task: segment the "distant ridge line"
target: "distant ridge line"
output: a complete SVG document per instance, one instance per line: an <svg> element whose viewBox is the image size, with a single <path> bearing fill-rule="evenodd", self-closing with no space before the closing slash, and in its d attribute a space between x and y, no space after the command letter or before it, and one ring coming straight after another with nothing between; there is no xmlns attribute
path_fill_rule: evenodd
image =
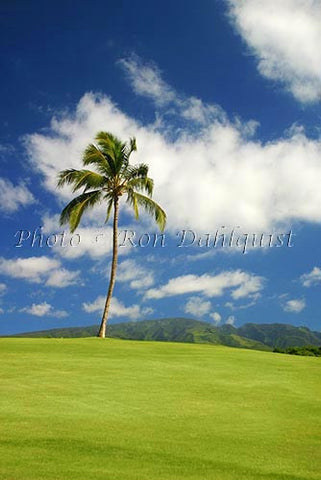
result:
<svg viewBox="0 0 321 480"><path fill-rule="evenodd" d="M181 317L126 322L107 325L107 336L117 338L132 340L165 341L188 343L201 343L259 350L271 350L275 348L281 348L309 346L321 346L321 332L313 331L306 327L296 327L292 325L278 323L264 324L248 323L237 328L230 325L215 326L209 322ZM8 335L5 337L44 338L79 338L96 336L98 325L91 325L84 327L69 327L52 329Z"/></svg>

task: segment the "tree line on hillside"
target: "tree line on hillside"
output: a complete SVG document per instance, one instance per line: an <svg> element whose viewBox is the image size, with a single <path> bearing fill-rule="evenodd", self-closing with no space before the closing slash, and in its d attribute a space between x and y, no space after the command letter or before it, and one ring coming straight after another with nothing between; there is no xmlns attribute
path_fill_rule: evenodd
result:
<svg viewBox="0 0 321 480"><path fill-rule="evenodd" d="M296 347L289 347L285 349L278 348L274 348L273 352L278 353L283 353L293 355L306 356L310 356L321 357L321 347L314 346L312 345L308 345L310 346Z"/></svg>

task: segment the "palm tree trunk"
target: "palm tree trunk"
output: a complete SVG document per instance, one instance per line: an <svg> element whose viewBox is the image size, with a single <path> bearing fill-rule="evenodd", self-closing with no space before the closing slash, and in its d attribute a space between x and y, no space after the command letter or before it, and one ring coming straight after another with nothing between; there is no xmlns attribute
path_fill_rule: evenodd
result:
<svg viewBox="0 0 321 480"><path fill-rule="evenodd" d="M113 242L112 261L109 286L106 300L102 318L99 330L97 336L101 338L105 338L106 328L109 310L111 300L115 283L117 266L118 254L118 224L119 202L118 196L114 201L114 208L113 231Z"/></svg>

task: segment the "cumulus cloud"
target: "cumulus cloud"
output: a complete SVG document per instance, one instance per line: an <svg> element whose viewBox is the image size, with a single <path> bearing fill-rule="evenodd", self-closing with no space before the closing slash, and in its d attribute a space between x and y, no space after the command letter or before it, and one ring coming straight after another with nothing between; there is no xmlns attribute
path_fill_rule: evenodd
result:
<svg viewBox="0 0 321 480"><path fill-rule="evenodd" d="M32 230L28 239L26 233L23 233L25 240L21 241L22 247L26 245L31 245L35 237L34 247L41 245L44 250L51 250L58 255L69 260L77 259L84 256L88 256L95 261L110 256L112 252L112 229L111 225L105 223L106 209L101 205L96 209L85 213L82 219L81 224L74 233L70 233L68 225L61 226L59 222L59 214L53 215L45 214L42 219L42 227ZM135 230L134 225L122 225L118 232L119 244L121 247L118 251L119 257L129 254L132 248L134 248L128 240L131 236L130 232ZM20 233L16 236L18 245ZM42 239L40 244L40 237Z"/></svg>
<svg viewBox="0 0 321 480"><path fill-rule="evenodd" d="M10 259L0 258L0 272L11 277L16 278L20 278L25 279L31 282L37 283L41 283L43 280L43 276L46 276L48 272L59 268L60 264L58 260L50 258L43 256L38 257L34 257L22 258Z"/></svg>
<svg viewBox="0 0 321 480"><path fill-rule="evenodd" d="M222 317L221 316L218 312L213 312L215 313L211 313L210 316L216 325L218 325L221 321Z"/></svg>
<svg viewBox="0 0 321 480"><path fill-rule="evenodd" d="M0 210L6 213L12 213L17 211L20 207L29 205L35 202L34 196L22 182L18 185L13 185L11 181L7 179L0 178L0 185L1 197Z"/></svg>
<svg viewBox="0 0 321 480"><path fill-rule="evenodd" d="M4 157L5 155L12 154L15 150L13 146L14 145L8 144L0 144L0 155Z"/></svg>
<svg viewBox="0 0 321 480"><path fill-rule="evenodd" d="M140 58L136 56L132 56L131 58L124 58L118 61L119 65L123 68L126 73L135 93L152 98L155 102L161 105L174 101L176 96L174 90L161 78L161 73L156 65L152 63L148 64L142 62Z"/></svg>
<svg viewBox="0 0 321 480"><path fill-rule="evenodd" d="M319 1L311 0L227 0L231 18L236 28L258 60L258 70L264 77L282 82L289 91L301 102L321 101L321 52L320 48L321 40L321 6Z"/></svg>
<svg viewBox="0 0 321 480"><path fill-rule="evenodd" d="M109 314L110 318L117 317L121 317L128 318L132 320L142 319L147 316L153 313L153 309L148 307L142 308L136 304L127 307L115 297L112 297ZM93 302L84 302L82 305L83 310L88 313L92 313L97 312L102 313L105 303L106 298L102 296L98 296Z"/></svg>
<svg viewBox="0 0 321 480"><path fill-rule="evenodd" d="M259 292L258 293L254 293L254 294L250 296L251 301L248 302L244 304L236 304L232 302L229 301L225 303L225 307L229 308L232 310L240 310L249 308L255 305L256 305L258 299L261 295Z"/></svg>
<svg viewBox="0 0 321 480"><path fill-rule="evenodd" d="M128 259L121 262L118 268L117 275L117 281L128 284L130 288L138 290L143 290L150 287L154 284L154 276L153 271L142 266L139 263L132 259Z"/></svg>
<svg viewBox="0 0 321 480"><path fill-rule="evenodd" d="M98 312L103 310L106 299L106 298L102 296L98 296L93 302L84 302L82 305L83 310L88 313Z"/></svg>
<svg viewBox="0 0 321 480"><path fill-rule="evenodd" d="M104 225L104 221L103 217L106 213L98 208L93 215L86 212L82 221L82 226L78 227L76 232L72 234L70 233L67 225L62 227L59 223L59 215L51 215L47 214L43 216L41 233L44 237L43 243L46 247L46 241L53 246L51 247L55 253L64 258L70 259L77 259L84 256L88 256L95 260L110 255L112 250L112 228L108 225ZM120 255L127 253L128 249L125 248L120 250ZM57 240L55 243L55 235ZM95 226L92 225L95 221Z"/></svg>
<svg viewBox="0 0 321 480"><path fill-rule="evenodd" d="M6 259L0 256L0 273L13 278L22 279L32 283L41 283L47 286L62 288L77 283L79 276L79 271L70 271L61 267L61 262L56 259L43 256L38 257L30 257L24 258Z"/></svg>
<svg viewBox="0 0 321 480"><path fill-rule="evenodd" d="M174 107L179 113L182 118L193 122L200 125L204 125L218 118L225 119L224 111L217 105L210 104L204 104L201 99L194 97L186 97L180 94L163 80L159 68L153 63L147 63L142 61L136 54L131 57L119 60L119 63L123 69L135 93L152 99L158 108L167 108L166 113L172 115L176 110L171 111L168 107ZM158 117L159 122L161 117Z"/></svg>
<svg viewBox="0 0 321 480"><path fill-rule="evenodd" d="M310 287L321 283L321 269L318 267L314 267L311 272L304 274L300 277L301 282L304 287Z"/></svg>
<svg viewBox="0 0 321 480"><path fill-rule="evenodd" d="M305 308L306 304L304 299L292 299L285 301L282 305L282 307L285 312L298 313L299 313Z"/></svg>
<svg viewBox="0 0 321 480"><path fill-rule="evenodd" d="M262 288L262 277L252 276L247 278L247 280L242 282L238 288L233 291L231 295L233 299L237 300L237 299L250 297L255 299L258 297L259 293L258 293Z"/></svg>
<svg viewBox="0 0 321 480"><path fill-rule="evenodd" d="M63 318L69 315L68 314L67 312L63 310L54 310L52 306L48 303L46 302L42 302L44 303L35 304L35 303L30 306L25 307L19 310L20 312L24 312L32 315L40 317L49 316L59 318Z"/></svg>
<svg viewBox="0 0 321 480"><path fill-rule="evenodd" d="M195 296L190 298L189 299L184 307L184 309L185 313L189 313L197 317L202 317L210 312L211 308L211 304L210 301L206 301L200 297Z"/></svg>
<svg viewBox="0 0 321 480"><path fill-rule="evenodd" d="M70 271L64 268L60 268L56 270L54 270L49 274L46 282L46 286L56 287L61 288L69 286L77 283L79 278L79 271Z"/></svg>
<svg viewBox="0 0 321 480"><path fill-rule="evenodd" d="M236 319L235 316L231 315L227 318L227 319L225 323L228 325L235 326Z"/></svg>
<svg viewBox="0 0 321 480"><path fill-rule="evenodd" d="M252 232L273 231L280 226L288 226L297 221L321 222L321 191L318 180L321 175L321 140L307 138L303 130L295 129L286 136L264 144L249 137L253 129L248 123L232 122L220 117L213 118L207 116L204 124L190 133L189 121L173 141L167 132L176 130L177 119L164 117L161 126L149 125L143 126L118 109L108 97L87 93L81 99L75 111L60 118L53 118L49 133L33 134L26 138L26 146L33 166L43 175L45 188L57 196L56 177L58 171L66 167L66 157L71 168L80 168L82 151L100 129L109 130L124 140L136 135L138 150L132 157L133 162L147 162L150 167L150 176L155 179L154 198L163 206L168 215L168 231L174 234L182 228L191 228L200 233L215 231L220 225L241 226L240 230ZM178 100L172 107L181 120L186 107L186 101L183 108ZM66 188L59 193L59 199L68 200L72 197L70 191ZM189 194L192 185L193 195Z"/></svg>
<svg viewBox="0 0 321 480"><path fill-rule="evenodd" d="M233 271L224 271L216 275L203 274L199 276L193 274L185 275L170 279L168 283L157 288L148 290L144 296L148 299L160 299L166 297L196 292L201 293L205 296L210 297L215 297L223 295L227 290L231 290L231 294L233 298L241 298L250 297L258 293L263 287L263 278L238 270Z"/></svg>
<svg viewBox="0 0 321 480"><path fill-rule="evenodd" d="M25 312L33 315L42 317L43 316L47 314L48 314L51 309L51 305L46 302L44 302L40 304L33 304L29 307L25 307L20 310L21 312Z"/></svg>

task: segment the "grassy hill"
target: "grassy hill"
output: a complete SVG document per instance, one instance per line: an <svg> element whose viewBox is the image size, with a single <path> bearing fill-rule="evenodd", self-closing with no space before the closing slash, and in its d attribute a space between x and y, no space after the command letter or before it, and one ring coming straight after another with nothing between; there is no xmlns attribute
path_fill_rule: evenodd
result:
<svg viewBox="0 0 321 480"><path fill-rule="evenodd" d="M0 456L0 480L261 480L319 480L321 476L321 413L320 358L298 357L218 346L162 342L129 342L116 339L88 339L1 338L0 342L2 390L0 415L1 431Z"/></svg>
<svg viewBox="0 0 321 480"><path fill-rule="evenodd" d="M321 333L311 331L305 327L298 327L282 324L246 324L238 328L228 325L217 327L207 322L183 318L169 318L165 319L134 322L129 322L107 325L107 335L114 338L137 340L172 341L176 342L221 344L228 346L261 350L271 350L275 348L285 349L289 347L298 346L298 347L310 345L321 346ZM88 337L97 335L98 325L92 326L56 329L20 334L16 336L29 337Z"/></svg>

